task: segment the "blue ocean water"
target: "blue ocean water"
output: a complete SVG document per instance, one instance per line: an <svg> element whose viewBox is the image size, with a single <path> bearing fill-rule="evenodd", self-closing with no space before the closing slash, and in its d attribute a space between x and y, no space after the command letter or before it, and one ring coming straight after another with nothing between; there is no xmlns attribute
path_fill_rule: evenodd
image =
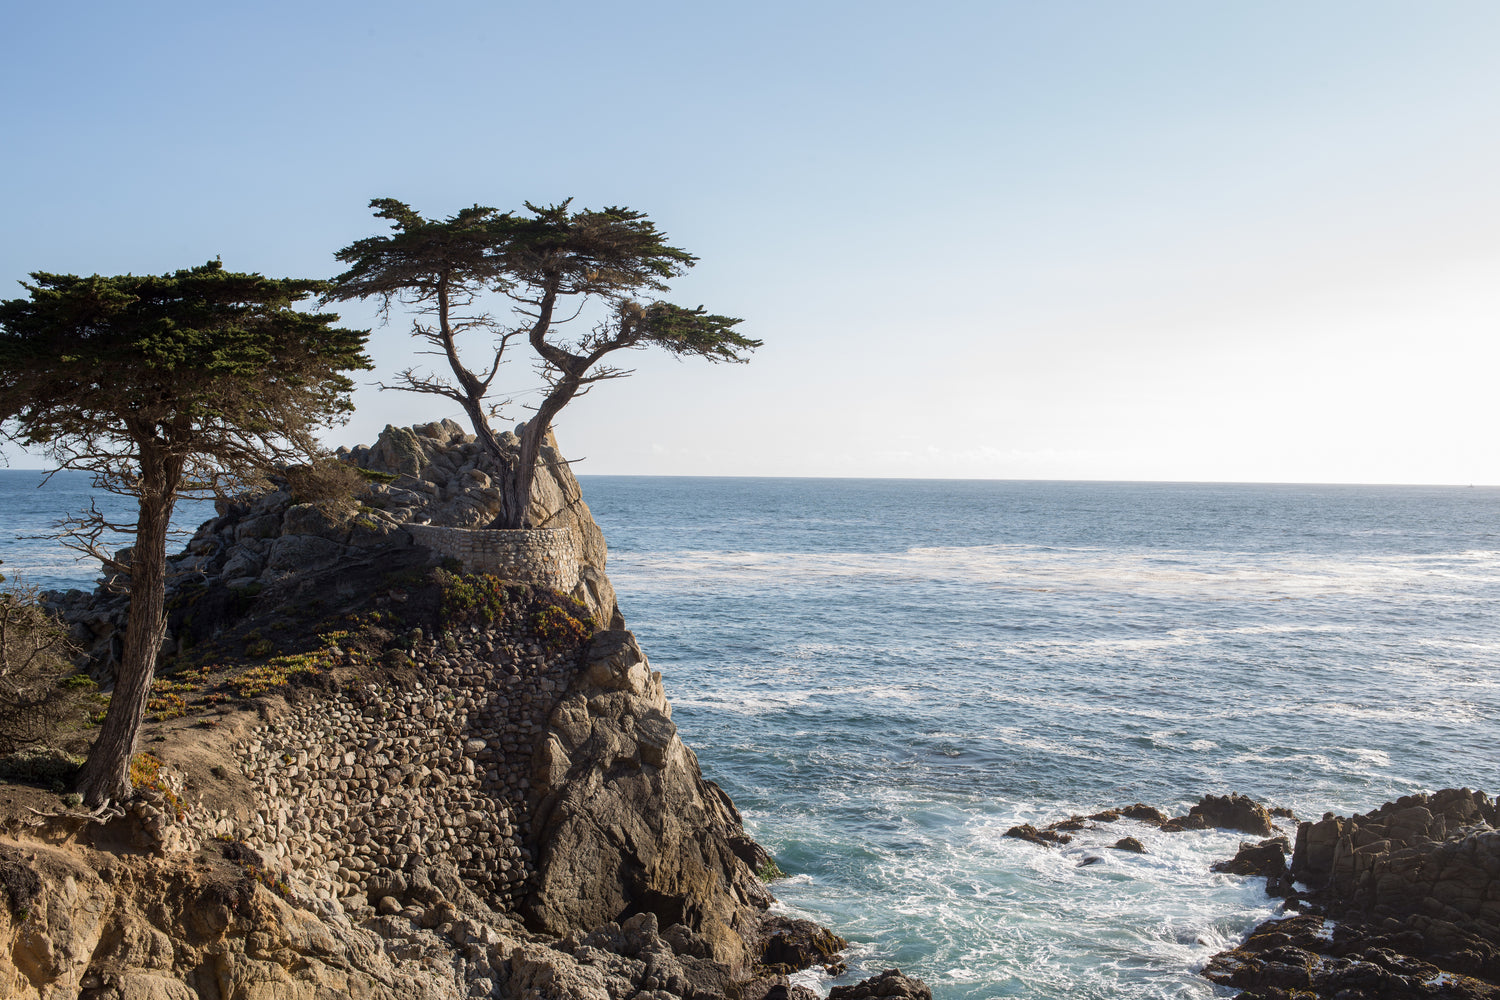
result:
<svg viewBox="0 0 1500 1000"><path fill-rule="evenodd" d="M1011 826L1141 801L1179 812L1207 792L1241 791L1309 815L1366 810L1406 792L1462 785L1500 792L1500 489L1464 488L583 477L584 494L610 541L610 571L626 619L664 679L684 740L792 876L772 886L786 908L833 925L853 941L848 981L894 965L928 980L939 998L1214 997L1196 969L1274 909L1258 884L1206 870L1236 849L1238 834L1164 834L1127 822L1083 833L1063 850L1045 850L1001 835ZM87 478L61 479L37 492L34 473L0 472L0 570L45 586L85 586L95 573L52 542L17 538L88 502ZM1120 854L1107 847L1127 832L1146 842L1147 855ZM178 523L190 526L212 511L182 509Z"/></svg>
<svg viewBox="0 0 1500 1000"><path fill-rule="evenodd" d="M93 488L91 475L83 472L61 470L49 478L38 470L0 469L0 571L7 579L6 586L22 583L45 589L92 589L100 574L99 562L61 544L56 538L59 519L87 511L92 501L114 523L134 523L135 510L131 500ZM211 500L179 499L173 511L174 537L182 544L197 526L215 514ZM131 543L129 537L112 534L101 538L101 546L110 552Z"/></svg>
<svg viewBox="0 0 1500 1000"><path fill-rule="evenodd" d="M1464 488L584 477L584 492L610 542L609 570L627 620L663 677L684 739L793 877L772 886L785 905L838 927L856 943L850 979L893 965L928 979L938 997L1209 997L1216 991L1195 973L1208 957L1274 911L1258 883L1208 873L1211 861L1233 855L1240 836L1215 832L1169 835L1122 822L1052 852L1001 835L1010 826L1141 801L1181 811L1203 794L1241 791L1315 818L1325 811L1363 811L1410 791L1462 785L1500 789L1500 490ZM1106 849L1127 832L1147 843L1144 857Z"/></svg>

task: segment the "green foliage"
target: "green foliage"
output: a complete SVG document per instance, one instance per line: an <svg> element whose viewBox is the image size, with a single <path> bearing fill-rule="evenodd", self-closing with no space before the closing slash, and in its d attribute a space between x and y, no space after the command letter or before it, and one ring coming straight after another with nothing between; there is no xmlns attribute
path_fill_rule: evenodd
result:
<svg viewBox="0 0 1500 1000"><path fill-rule="evenodd" d="M525 625L548 646L555 649L574 648L591 637L598 627L584 605L572 597L543 589L506 581L491 574L454 575L439 570L438 575L441 586L440 621L444 627L469 624L488 625L506 622ZM445 635L445 646L450 639Z"/></svg>
<svg viewBox="0 0 1500 1000"><path fill-rule="evenodd" d="M36 272L26 298L0 301L0 417L18 442L42 447L62 466L95 470L129 493L129 472L144 443L158 443L224 473L261 465L259 442L304 438L309 427L347 414L353 382L342 373L371 367L362 351L364 332L333 327L333 315L298 312L291 304L326 290L325 282L229 272L216 262L160 276L81 277Z"/></svg>
<svg viewBox="0 0 1500 1000"><path fill-rule="evenodd" d="M93 709L86 714L86 723L91 726L98 726L102 724L112 699L110 694L95 694L91 696Z"/></svg>
<svg viewBox="0 0 1500 1000"><path fill-rule="evenodd" d="M0 593L0 754L52 739L70 717L76 719L80 697L98 685L84 675L75 675L67 657L74 651L65 628L40 606L35 588L19 586Z"/></svg>
<svg viewBox="0 0 1500 1000"><path fill-rule="evenodd" d="M405 203L384 197L370 203L376 217L391 222L391 232L356 241L335 255L349 269L339 276L324 301L378 298L387 312L394 301L410 304L431 320L414 323L413 332L449 363L452 380L409 368L399 374L396 388L443 397L461 404L473 423L476 437L501 471L500 514L492 527L524 528L539 450L557 413L591 384L630 374L606 360L617 351L650 346L715 362L743 362L762 343L737 332L740 319L656 300L671 278L684 274L698 258L674 245L643 213L619 206L574 211L569 200L543 207L528 202L520 213L476 205L443 219L426 219ZM547 390L522 432L518 458L502 445L488 424L486 400L511 343L529 344ZM486 312L464 308L488 292L511 298L518 320L510 326ZM466 362L460 351L465 338L480 340L477 366Z"/></svg>
<svg viewBox="0 0 1500 1000"><path fill-rule="evenodd" d="M186 701L180 694L168 693L153 697L148 700L147 711L154 721L160 722L184 716L188 713L188 705Z"/></svg>
<svg viewBox="0 0 1500 1000"><path fill-rule="evenodd" d="M311 462L287 467L283 472L293 502L316 504L335 517L350 515L359 508L356 499L368 490L369 484L356 468L332 456L322 456Z"/></svg>
<svg viewBox="0 0 1500 1000"><path fill-rule="evenodd" d="M293 657L279 657L266 664L250 668L229 681L229 686L240 698L253 698L269 691L283 687L295 676L315 669L312 661Z"/></svg>
<svg viewBox="0 0 1500 1000"><path fill-rule="evenodd" d="M779 867L774 858L768 858L766 861L756 872L757 877L763 882L769 882L787 877L787 873Z"/></svg>
<svg viewBox="0 0 1500 1000"><path fill-rule="evenodd" d="M185 818L186 808L179 796L168 786L160 773L164 765L160 759L147 752L136 753L131 760L128 773L130 787L136 791L155 791L162 795L166 804L179 822Z"/></svg>
<svg viewBox="0 0 1500 1000"><path fill-rule="evenodd" d="M308 677L322 674L339 666L368 663L370 658L362 654L345 652L338 643L351 636L348 631L332 631L320 636L321 647L301 653L274 656L264 664L252 667L226 681L230 689L241 698L252 698L287 685L300 676Z"/></svg>
<svg viewBox="0 0 1500 1000"><path fill-rule="evenodd" d="M592 617L576 618L561 606L555 604L544 607L533 614L532 630L552 649L574 648L593 636L595 625Z"/></svg>
<svg viewBox="0 0 1500 1000"><path fill-rule="evenodd" d="M522 590L490 574L470 574L458 575L445 571L438 571L442 590L440 613L443 623L470 622L487 624L504 619L511 604L521 596Z"/></svg>

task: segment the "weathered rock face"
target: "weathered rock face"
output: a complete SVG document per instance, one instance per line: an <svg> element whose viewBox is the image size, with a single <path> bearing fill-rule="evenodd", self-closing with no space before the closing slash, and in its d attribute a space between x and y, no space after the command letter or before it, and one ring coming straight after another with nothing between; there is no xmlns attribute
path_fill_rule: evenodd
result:
<svg viewBox="0 0 1500 1000"><path fill-rule="evenodd" d="M145 858L59 850L42 844L28 843L5 851L6 864L31 872L36 884L25 905L0 908L0 996L23 1000L83 997L128 1000L197 1000L204 997L245 998L299 997L314 1000L354 997L370 1000L448 1000L466 996L450 971L391 955L377 935L356 928L334 908L318 910L294 906L262 886L248 869L206 859L172 865Z"/></svg>
<svg viewBox="0 0 1500 1000"><path fill-rule="evenodd" d="M702 778L694 754L678 739L661 683L629 632L608 631L594 638L583 672L553 712L545 739L539 750L535 778L539 798L531 835L539 853L536 889L524 907L529 919L544 931L559 934L637 913L650 913L663 924L685 924L710 943L710 957L744 974L756 958L751 941L757 931L757 915L772 899L733 846L744 837L740 817L720 789Z"/></svg>
<svg viewBox="0 0 1500 1000"><path fill-rule="evenodd" d="M499 510L500 492L489 480L498 473L481 447L454 422L446 421L407 428L386 427L376 445L341 451L343 459L371 472L395 477L391 482L370 484L358 514L337 517L316 503L297 503L289 487L266 493L244 503L220 504L220 515L202 525L181 553L169 558L167 591L170 613L164 653L174 652L183 641L197 639L228 611L266 588L293 585L322 570L357 567L389 559L394 550L416 548L407 523L475 529L489 523ZM581 564L574 596L585 603L601 627L624 627L606 571L607 545L550 433L544 444L533 489L532 520L539 526L573 533ZM107 683L118 661L128 608L128 576L113 576L94 593L50 594L50 606L73 626L73 638L89 652L95 677ZM192 596L196 611L191 617L181 610L185 597ZM515 446L515 434L506 433L501 440Z"/></svg>
<svg viewBox="0 0 1500 1000"><path fill-rule="evenodd" d="M1348 818L1331 816L1299 827L1290 876L1308 885L1308 895L1292 900L1314 913L1259 926L1243 946L1216 957L1204 971L1213 981L1254 991L1252 997L1306 996L1311 997L1500 997L1500 831L1494 830L1500 811L1484 793L1449 789L1432 794L1405 797L1367 814ZM1286 880L1268 871L1268 887Z"/></svg>
<svg viewBox="0 0 1500 1000"><path fill-rule="evenodd" d="M486 526L499 512L498 469L487 454L456 422L445 421L408 428L387 427L373 447L357 447L343 454L346 459L372 471L398 475L393 483L375 488L371 504L390 513L399 521L472 528ZM595 609L602 625L619 627L614 591L605 574L607 549L604 537L583 499L579 485L550 431L540 450L527 521L535 528L563 528L575 534L584 569L578 596ZM506 448L519 449L516 433L504 432L499 439Z"/></svg>
<svg viewBox="0 0 1500 1000"><path fill-rule="evenodd" d="M1300 825L1291 871L1296 879L1316 888L1332 888L1344 897L1370 888L1370 879L1364 876L1373 858L1410 848L1419 848L1472 832L1484 832L1500 824L1500 808L1483 793L1466 789L1447 789L1436 793L1404 797L1367 814L1346 818L1326 816L1322 821Z"/></svg>
<svg viewBox="0 0 1500 1000"><path fill-rule="evenodd" d="M1165 831L1219 828L1254 834L1264 837L1271 836L1274 824L1270 811L1263 805L1246 796L1234 794L1227 796L1207 795L1184 816L1166 821L1162 826Z"/></svg>
<svg viewBox="0 0 1500 1000"><path fill-rule="evenodd" d="M1484 793L1450 789L1427 795L1408 796L1367 814L1346 819L1333 817L1300 826L1291 874L1315 890L1314 897L1333 917L1358 919L1415 932L1423 942L1417 954L1455 971L1500 982L1500 830L1500 810Z"/></svg>

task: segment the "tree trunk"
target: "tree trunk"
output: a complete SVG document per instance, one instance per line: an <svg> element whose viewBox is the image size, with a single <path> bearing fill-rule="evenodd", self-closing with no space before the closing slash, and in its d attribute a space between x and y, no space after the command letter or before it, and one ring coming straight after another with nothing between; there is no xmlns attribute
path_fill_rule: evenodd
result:
<svg viewBox="0 0 1500 1000"><path fill-rule="evenodd" d="M490 526L517 529L528 527L527 516L530 505L530 498L540 444L547 431L539 416L528 422L521 436L519 458L502 485L502 513L515 512L503 525L499 518Z"/></svg>
<svg viewBox="0 0 1500 1000"><path fill-rule="evenodd" d="M130 604L123 652L112 697L101 728L75 786L89 806L98 807L108 800L127 799L132 791L128 772L150 696L157 656L165 633L165 589L166 539L183 463L159 454L143 454L137 530L131 561Z"/></svg>
<svg viewBox="0 0 1500 1000"><path fill-rule="evenodd" d="M526 509L514 510L508 485L514 477L516 460L501 443L489 425L479 400L472 398L464 401L464 407L475 433L477 442L490 455L500 472L499 488L501 507L497 515L487 527L492 528L503 528L520 527Z"/></svg>
<svg viewBox="0 0 1500 1000"><path fill-rule="evenodd" d="M513 470L502 487L502 509L517 512L512 523L501 525L498 517L492 527L524 528L528 526L527 517L540 449L550 428L552 419L576 394L580 384L576 378L564 377L555 386L539 407L533 419L527 422L520 438L519 455Z"/></svg>

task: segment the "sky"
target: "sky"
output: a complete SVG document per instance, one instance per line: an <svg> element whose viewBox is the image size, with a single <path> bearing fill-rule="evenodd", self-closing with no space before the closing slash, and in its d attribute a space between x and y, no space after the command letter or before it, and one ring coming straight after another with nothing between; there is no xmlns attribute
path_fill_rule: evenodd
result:
<svg viewBox="0 0 1500 1000"><path fill-rule="evenodd" d="M393 196L434 217L477 203L516 210L526 201L639 208L700 262L666 297L736 317L764 346L741 367L633 352L633 378L602 384L559 416L556 433L580 473L621 474L1500 484L1495 378L1500 356L1500 5L1484 2L1086 2L782 3L302 3L7 4L3 11L0 297L18 296L27 273L162 273L220 257L229 270L331 278L338 248L385 230L368 201ZM325 435L331 445L373 442L381 427L462 415L438 400L368 386L357 391L355 418ZM344 324L372 328L373 383L414 362L408 315L357 303L340 308ZM518 421L539 379L520 362L501 375ZM14 468L44 464L11 447Z"/></svg>

